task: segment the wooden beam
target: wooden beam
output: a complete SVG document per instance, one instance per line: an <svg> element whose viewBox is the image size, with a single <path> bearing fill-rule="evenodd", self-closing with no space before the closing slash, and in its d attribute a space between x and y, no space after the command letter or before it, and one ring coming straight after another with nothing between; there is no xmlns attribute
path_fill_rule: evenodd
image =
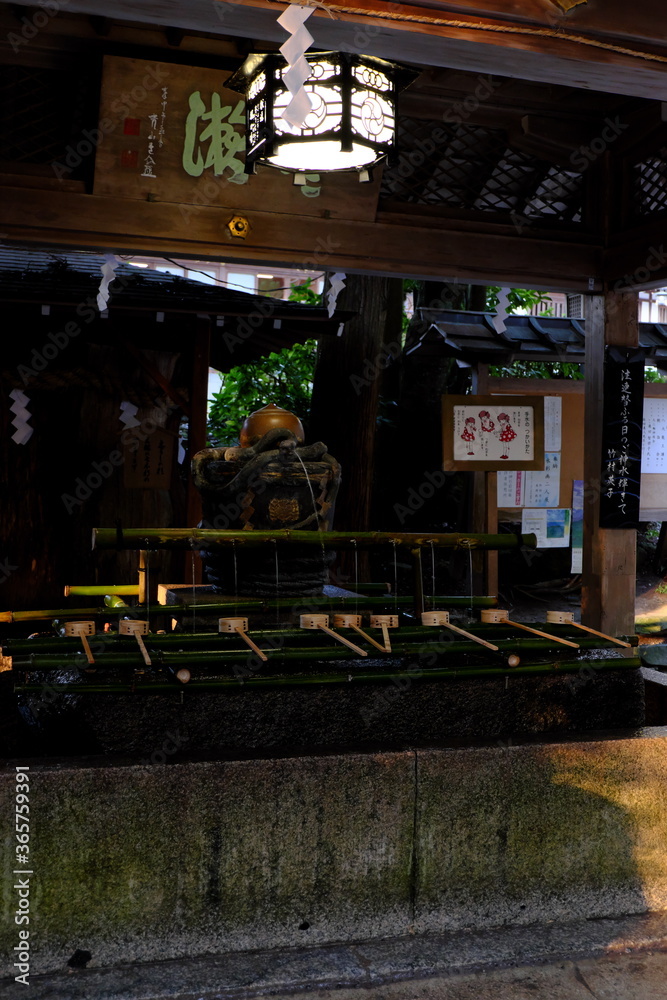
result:
<svg viewBox="0 0 667 1000"><path fill-rule="evenodd" d="M287 215L262 211L247 212L252 229L246 241L232 238L225 224L234 213L223 209L115 199L65 192L59 194L5 187L0 200L0 234L3 239L54 246L88 247L118 252L137 252L248 262L362 273L458 279L475 283L491 282L548 289L580 291L589 290L589 278L599 279L601 248L584 242L588 237L583 233L581 245L568 237L558 240L533 235L529 223L518 233L507 225L491 233L467 232L442 220L430 225L420 219L412 225L390 222L391 215L376 223ZM188 213L189 223L184 226L184 211Z"/></svg>
<svg viewBox="0 0 667 1000"><path fill-rule="evenodd" d="M662 0L646 0L631 7L623 0L605 0L604 4L582 4L566 15L546 0L526 0L520 4L436 3L427 7L381 0L334 0L321 10L317 9L308 22L317 48L360 51L418 65L446 66L501 75L567 85L574 79L581 88L647 97L659 100L667 100L667 40ZM138 23L229 36L249 36L262 43L282 43L285 34L276 22L277 4L272 0L191 0L186 4L171 0L76 0L76 12ZM35 0L19 0L20 6L31 6Z"/></svg>
<svg viewBox="0 0 667 1000"><path fill-rule="evenodd" d="M210 318L206 316L196 316L193 347L190 400L190 412L188 424L188 462L190 463L196 453L206 447L207 439L207 410L210 343ZM196 526L202 518L201 496L195 487L192 476L188 476L186 516L188 526ZM202 583L202 565L198 553L193 557L188 553L185 562L185 583Z"/></svg>
<svg viewBox="0 0 667 1000"><path fill-rule="evenodd" d="M599 524L603 406L604 349L607 344L629 347L638 346L637 296L634 292L620 293L608 292L602 296L592 296L587 314L586 330L584 456L584 535L582 597L582 623L610 634L631 634L634 630L636 575L636 532L632 529L600 529Z"/></svg>

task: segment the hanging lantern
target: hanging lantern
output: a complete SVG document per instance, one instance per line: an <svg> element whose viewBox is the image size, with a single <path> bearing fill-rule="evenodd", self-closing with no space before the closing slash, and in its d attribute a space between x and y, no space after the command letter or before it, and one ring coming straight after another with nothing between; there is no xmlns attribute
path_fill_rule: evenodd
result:
<svg viewBox="0 0 667 1000"><path fill-rule="evenodd" d="M280 117L293 98L284 79L289 66L279 53L258 53L250 55L239 69L225 85L246 95L246 172L251 174L258 163L301 173L352 170L367 171L391 152L395 138L397 93L417 76L416 72L375 57L336 52L316 52L304 54L311 73L302 87L312 106L301 126L295 127Z"/></svg>

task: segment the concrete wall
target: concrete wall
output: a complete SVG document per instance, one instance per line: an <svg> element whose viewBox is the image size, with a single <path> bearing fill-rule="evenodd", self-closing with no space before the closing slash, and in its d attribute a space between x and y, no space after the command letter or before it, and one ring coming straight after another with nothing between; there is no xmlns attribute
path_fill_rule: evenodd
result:
<svg viewBox="0 0 667 1000"><path fill-rule="evenodd" d="M218 952L356 940L431 931L615 915L667 908L667 730L655 730L643 738L560 744L147 766L69 762L31 767L30 972L59 970L76 949L91 951L93 966ZM4 855L0 952L7 956L16 943L13 833L14 769L0 770L0 827ZM0 975L14 975L9 963Z"/></svg>

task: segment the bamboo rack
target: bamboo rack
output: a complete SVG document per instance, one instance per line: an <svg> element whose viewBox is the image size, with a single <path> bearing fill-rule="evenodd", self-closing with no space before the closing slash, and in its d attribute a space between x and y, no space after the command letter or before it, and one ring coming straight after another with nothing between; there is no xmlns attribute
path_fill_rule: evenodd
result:
<svg viewBox="0 0 667 1000"><path fill-rule="evenodd" d="M578 672L583 664L577 661L557 661L544 664L525 664L509 670L497 667L445 668L431 668L423 671L361 672L279 677L261 676L238 679L191 680L186 686L158 681L137 681L133 683L103 684L84 684L78 683L50 685L50 690L65 694L134 694L173 693L180 690L185 691L234 690L253 688L311 687L333 684L344 686L369 683L390 682L404 678L412 683L422 683L435 680L442 681L482 677L491 679L546 674L566 674ZM639 668L642 664L639 657L621 659L589 660L585 665L593 671L602 671ZM44 686L37 684L16 684L13 689L18 693L41 693Z"/></svg>
<svg viewBox="0 0 667 1000"><path fill-rule="evenodd" d="M316 606L320 609L353 610L362 604L364 609L386 609L389 613L395 608L413 608L415 599L409 595L395 596L389 595L383 596L336 597L320 596L271 599L241 597L233 599L229 598L209 603L165 605L139 605L136 610L140 610L142 617L159 615L173 617L190 614L194 611L199 615L217 617L224 613L228 614L245 611L251 613L280 610L292 610L297 611ZM118 597L113 597L107 607L65 608L11 612L0 612L0 623L24 622L53 619L81 618L82 616L111 618L115 614L127 614L128 606ZM495 606L497 599L491 596L473 597L438 595L426 598L426 604L436 603L444 604L454 608L482 608Z"/></svg>
<svg viewBox="0 0 667 1000"><path fill-rule="evenodd" d="M417 548L434 546L455 549L507 549L524 547L536 548L537 540L535 534L517 535L508 533L496 534L464 533L417 533L365 532L278 530L233 531L189 528L94 528L92 540L93 548L135 549L154 550L169 548L187 550L223 546L257 547L272 542L289 545L329 546L335 548L371 547L388 544L404 547Z"/></svg>
<svg viewBox="0 0 667 1000"><path fill-rule="evenodd" d="M220 667L241 662L250 654L247 649L186 649L181 652L160 648L148 638L147 646L155 667ZM554 652L554 643L546 639L497 640L497 653L472 643L463 641L443 641L439 654L444 657L451 655L467 655L493 659L528 652ZM88 665L83 654L73 649L63 652L10 653L14 671L44 671L77 668ZM296 661L308 664L331 659L358 659L357 654L346 648L310 646L289 649L269 647L262 649L268 662L278 664ZM143 665L143 660L134 644L117 650L100 652L95 648L99 667L125 669ZM433 651L433 644L423 639L421 643L393 643L391 654L384 653L383 658L411 657L418 662L419 656ZM599 641L582 639L581 649L615 648L610 644L601 645ZM579 669L587 665L590 661L573 659L572 663ZM624 664L624 656L609 662Z"/></svg>

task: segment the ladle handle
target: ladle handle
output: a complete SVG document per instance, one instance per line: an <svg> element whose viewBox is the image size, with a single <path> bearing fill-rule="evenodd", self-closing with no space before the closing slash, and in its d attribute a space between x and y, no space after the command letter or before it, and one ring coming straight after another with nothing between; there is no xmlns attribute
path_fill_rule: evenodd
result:
<svg viewBox="0 0 667 1000"><path fill-rule="evenodd" d="M602 638L606 639L611 642L623 647L631 648L631 644L622 640L618 639L579 623L573 622L572 624L576 627L587 632Z"/></svg>
<svg viewBox="0 0 667 1000"><path fill-rule="evenodd" d="M266 662L268 659L266 655L242 629L237 627L235 631L259 657L261 660Z"/></svg>
<svg viewBox="0 0 667 1000"><path fill-rule="evenodd" d="M152 663L150 656L146 648L141 634L135 632L135 637L145 663L149 667Z"/></svg>
<svg viewBox="0 0 667 1000"><path fill-rule="evenodd" d="M450 623L444 623L444 627L448 628L455 632L460 634L494 651L498 651L499 647Z"/></svg>
<svg viewBox="0 0 667 1000"><path fill-rule="evenodd" d="M83 633L79 636L83 646L87 660L89 664L94 664L95 662L87 637Z"/></svg>
<svg viewBox="0 0 667 1000"><path fill-rule="evenodd" d="M504 619L504 622L514 627L525 630L539 636L553 641L557 643L578 649L580 648L578 644L564 639L558 638L553 635L533 628L517 622L512 621L508 619Z"/></svg>
<svg viewBox="0 0 667 1000"><path fill-rule="evenodd" d="M391 652L391 644L387 624L382 622L381 626L384 642L384 652Z"/></svg>
<svg viewBox="0 0 667 1000"><path fill-rule="evenodd" d="M370 636L365 633L359 626L355 625L349 626L376 648L382 652L386 652L388 650L384 646L380 644L374 639Z"/></svg>
<svg viewBox="0 0 667 1000"><path fill-rule="evenodd" d="M366 657L368 653L359 647L327 626L319 623L317 627L333 638L349 647L351 649L356 652L361 656Z"/></svg>

